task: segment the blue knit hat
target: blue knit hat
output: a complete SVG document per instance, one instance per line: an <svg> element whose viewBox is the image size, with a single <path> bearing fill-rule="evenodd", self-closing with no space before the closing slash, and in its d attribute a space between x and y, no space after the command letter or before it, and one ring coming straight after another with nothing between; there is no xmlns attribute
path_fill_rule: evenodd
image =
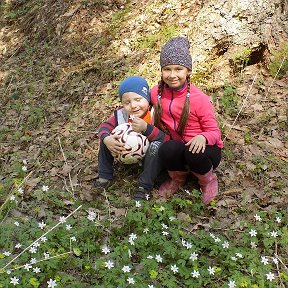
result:
<svg viewBox="0 0 288 288"><path fill-rule="evenodd" d="M139 76L132 76L123 80L120 84L118 90L119 96L121 101L122 101L122 97L124 93L129 92L133 92L141 96L147 100L149 103L150 101L150 94L149 87L147 81L143 78Z"/></svg>
<svg viewBox="0 0 288 288"><path fill-rule="evenodd" d="M160 55L160 63L161 69L166 66L169 65L180 65L192 70L192 58L189 51L190 46L189 41L187 38L178 36L180 37L175 37L170 39L162 48Z"/></svg>

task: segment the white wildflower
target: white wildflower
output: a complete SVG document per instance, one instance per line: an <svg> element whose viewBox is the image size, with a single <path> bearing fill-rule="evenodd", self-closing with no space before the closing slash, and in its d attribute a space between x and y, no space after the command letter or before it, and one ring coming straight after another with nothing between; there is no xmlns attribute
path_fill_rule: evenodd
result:
<svg viewBox="0 0 288 288"><path fill-rule="evenodd" d="M47 280L48 288L53 288L57 286L57 284L56 280L51 279L50 278L48 282Z"/></svg>
<svg viewBox="0 0 288 288"><path fill-rule="evenodd" d="M260 216L256 214L254 217L256 221L262 221L262 220L261 216Z"/></svg>
<svg viewBox="0 0 288 288"><path fill-rule="evenodd" d="M39 267L35 267L34 269L33 267L33 272L37 274L41 272L41 269Z"/></svg>
<svg viewBox="0 0 288 288"><path fill-rule="evenodd" d="M235 288L236 286L235 281L230 280L228 284L228 288Z"/></svg>
<svg viewBox="0 0 288 288"><path fill-rule="evenodd" d="M276 217L275 222L280 223L282 222L280 221L282 221L280 217Z"/></svg>
<svg viewBox="0 0 288 288"><path fill-rule="evenodd" d="M15 277L10 278L10 283L14 285L14 286L18 284L19 284L19 278L18 278L14 276Z"/></svg>
<svg viewBox="0 0 288 288"><path fill-rule="evenodd" d="M39 239L43 242L46 242L47 241L47 237L45 236L43 236Z"/></svg>
<svg viewBox="0 0 288 288"><path fill-rule="evenodd" d="M200 274L198 270L194 270L191 272L191 276L194 278L198 278L200 275Z"/></svg>
<svg viewBox="0 0 288 288"><path fill-rule="evenodd" d="M127 282L130 284L135 284L135 282L134 278L130 277L127 279Z"/></svg>
<svg viewBox="0 0 288 288"><path fill-rule="evenodd" d="M42 219L42 221L38 223L38 227L43 230L44 229L46 225L44 221Z"/></svg>
<svg viewBox="0 0 288 288"><path fill-rule="evenodd" d="M66 217L65 216L61 216L59 219L59 222L62 224L66 222Z"/></svg>
<svg viewBox="0 0 288 288"><path fill-rule="evenodd" d="M25 263L27 264L24 264L23 269L27 270L28 272L32 267L29 263Z"/></svg>
<svg viewBox="0 0 288 288"><path fill-rule="evenodd" d="M129 239L134 240L138 239L137 238L137 235L133 233L132 232L129 236Z"/></svg>
<svg viewBox="0 0 288 288"><path fill-rule="evenodd" d="M171 265L171 269L174 274L178 272L179 268L175 265L177 264L173 265Z"/></svg>
<svg viewBox="0 0 288 288"><path fill-rule="evenodd" d="M270 282L275 279L275 275L272 273L270 272L267 274L266 275L267 280L271 281Z"/></svg>
<svg viewBox="0 0 288 288"><path fill-rule="evenodd" d="M110 260L106 261L108 262L105 262L105 267L109 269L113 268L114 266L114 262Z"/></svg>
<svg viewBox="0 0 288 288"><path fill-rule="evenodd" d="M251 237L253 237L257 235L257 231L252 229L251 229L249 233Z"/></svg>
<svg viewBox="0 0 288 288"><path fill-rule="evenodd" d="M66 230L68 230L68 231L72 229L72 225L71 224L67 224L66 226Z"/></svg>
<svg viewBox="0 0 288 288"><path fill-rule="evenodd" d="M160 263L164 260L163 259L158 253L155 257L156 261L159 263Z"/></svg>
<svg viewBox="0 0 288 288"><path fill-rule="evenodd" d="M17 190L20 195L24 194L24 189L21 187L19 187L18 190Z"/></svg>
<svg viewBox="0 0 288 288"><path fill-rule="evenodd" d="M251 241L250 244L252 249L253 247L253 249L256 248L257 248L257 244L255 242Z"/></svg>
<svg viewBox="0 0 288 288"><path fill-rule="evenodd" d="M29 249L29 252L33 254L37 252L37 248L33 246Z"/></svg>
<svg viewBox="0 0 288 288"><path fill-rule="evenodd" d="M88 211L88 214L87 219L91 221L94 221L96 218L96 213L92 211Z"/></svg>
<svg viewBox="0 0 288 288"><path fill-rule="evenodd" d="M207 269L210 275L214 275L215 273L215 271L214 267L209 266L208 269Z"/></svg>
<svg viewBox="0 0 288 288"><path fill-rule="evenodd" d="M229 247L229 242L228 241L224 241L224 243L222 243L222 247L225 249L228 249Z"/></svg>
<svg viewBox="0 0 288 288"><path fill-rule="evenodd" d="M109 247L105 245L104 247L103 245L101 252L102 250L102 254L103 253L106 255L110 253L110 251Z"/></svg>
<svg viewBox="0 0 288 288"><path fill-rule="evenodd" d="M45 259L48 259L50 256L50 254L45 252L43 254Z"/></svg>
<svg viewBox="0 0 288 288"><path fill-rule="evenodd" d="M198 259L198 254L194 252L192 253L191 254L189 258L190 260L194 261Z"/></svg>
<svg viewBox="0 0 288 288"><path fill-rule="evenodd" d="M123 266L122 270L124 273L128 273L132 270L131 269L128 265L124 265L126 266Z"/></svg>
<svg viewBox="0 0 288 288"><path fill-rule="evenodd" d="M267 257L263 256L261 256L261 262L265 265L267 265L269 262Z"/></svg>
<svg viewBox="0 0 288 288"><path fill-rule="evenodd" d="M49 191L49 187L47 185L43 185L42 188L43 193L44 192L48 192Z"/></svg>
<svg viewBox="0 0 288 288"><path fill-rule="evenodd" d="M16 250L17 249L18 249L22 247L22 244L18 243L15 245Z"/></svg>

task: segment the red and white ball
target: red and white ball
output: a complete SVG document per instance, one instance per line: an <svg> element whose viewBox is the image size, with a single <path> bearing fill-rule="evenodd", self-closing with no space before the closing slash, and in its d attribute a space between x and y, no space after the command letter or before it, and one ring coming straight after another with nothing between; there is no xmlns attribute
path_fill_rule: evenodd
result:
<svg viewBox="0 0 288 288"><path fill-rule="evenodd" d="M120 162L126 164L131 164L136 163L143 159L149 146L148 138L140 133L133 131L130 123L125 123L119 125L115 127L111 134L120 135L119 141L124 144L125 150L120 154L113 154L114 158Z"/></svg>

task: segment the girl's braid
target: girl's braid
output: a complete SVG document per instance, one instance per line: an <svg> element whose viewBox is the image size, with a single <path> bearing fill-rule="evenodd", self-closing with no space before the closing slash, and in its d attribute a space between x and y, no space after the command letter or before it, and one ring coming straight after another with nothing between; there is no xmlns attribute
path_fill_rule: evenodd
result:
<svg viewBox="0 0 288 288"><path fill-rule="evenodd" d="M189 116L190 112L190 75L187 75L186 80L187 78L187 92L186 97L183 108L179 123L178 127L177 128L177 132L182 136L184 132Z"/></svg>
<svg viewBox="0 0 288 288"><path fill-rule="evenodd" d="M157 103L155 107L155 126L157 127L165 133L169 135L170 135L170 133L166 126L165 126L161 120L162 109L161 102L161 97L164 87L165 84L162 78L161 79L158 84L158 98Z"/></svg>

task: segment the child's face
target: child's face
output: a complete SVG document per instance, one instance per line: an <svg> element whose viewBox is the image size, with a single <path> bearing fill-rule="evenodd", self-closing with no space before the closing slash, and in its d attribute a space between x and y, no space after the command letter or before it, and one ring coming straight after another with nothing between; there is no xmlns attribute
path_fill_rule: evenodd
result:
<svg viewBox="0 0 288 288"><path fill-rule="evenodd" d="M122 95L122 104L125 111L129 116L132 115L136 116L141 118L147 111L149 107L149 102L143 97L133 92L127 92Z"/></svg>
<svg viewBox="0 0 288 288"><path fill-rule="evenodd" d="M180 89L184 84L186 80L187 75L190 75L191 73L192 72L185 67L180 65L168 65L164 67L163 67L161 73L162 71L162 78L165 83L171 88L174 89Z"/></svg>

